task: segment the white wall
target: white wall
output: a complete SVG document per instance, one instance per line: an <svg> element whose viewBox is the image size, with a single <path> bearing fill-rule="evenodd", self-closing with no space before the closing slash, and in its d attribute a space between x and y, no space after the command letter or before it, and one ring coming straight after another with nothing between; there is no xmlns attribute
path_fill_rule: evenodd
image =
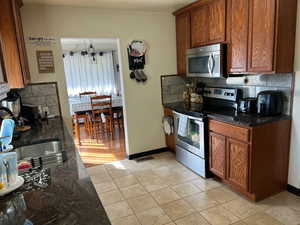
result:
<svg viewBox="0 0 300 225"><path fill-rule="evenodd" d="M297 25L296 39L295 62L294 67L296 72L295 79L295 88L294 95L293 112L292 129L291 142L290 155L289 178L289 183L295 187L300 188L300 116L299 118L300 112L300 4L298 4Z"/></svg>
<svg viewBox="0 0 300 225"><path fill-rule="evenodd" d="M31 35L40 35L61 38L120 38L121 50L121 61L123 65L125 99L128 133L129 154L133 154L163 147L165 146L164 135L161 126L161 120L163 113L161 99L160 75L165 74L172 74L176 73L176 51L175 28L175 19L171 14L144 12L126 12L102 10L93 8L42 6L26 5L22 10L22 17L25 35L26 38ZM69 120L69 112L67 98L67 94L60 46L53 47L56 58L56 73L51 75L44 75L38 74L36 63L35 48L27 44L30 67L33 82L50 81L58 81L59 85L59 91L63 114L65 120ZM150 48L148 54L147 63L145 71L149 78L147 84L140 84L129 79L128 59L126 49L128 43L134 39L142 39L146 41Z"/></svg>

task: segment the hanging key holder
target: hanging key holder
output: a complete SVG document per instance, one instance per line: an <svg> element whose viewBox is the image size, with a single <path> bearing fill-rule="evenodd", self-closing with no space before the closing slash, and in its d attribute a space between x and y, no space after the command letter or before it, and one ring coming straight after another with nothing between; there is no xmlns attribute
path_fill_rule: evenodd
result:
<svg viewBox="0 0 300 225"><path fill-rule="evenodd" d="M133 40L128 46L127 51L128 49L128 54L129 68L132 72L130 73L130 77L131 79L135 79L138 82L145 82L147 81L147 77L143 71L143 70L145 66L145 57L147 49L144 41L142 40Z"/></svg>

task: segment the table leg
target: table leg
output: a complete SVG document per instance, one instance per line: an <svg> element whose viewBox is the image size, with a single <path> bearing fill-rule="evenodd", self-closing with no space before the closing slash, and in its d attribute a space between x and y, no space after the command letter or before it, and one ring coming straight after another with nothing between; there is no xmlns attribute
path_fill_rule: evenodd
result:
<svg viewBox="0 0 300 225"><path fill-rule="evenodd" d="M78 116L76 112L75 114L75 124L76 136L78 143L79 147L81 145L80 136L80 126Z"/></svg>

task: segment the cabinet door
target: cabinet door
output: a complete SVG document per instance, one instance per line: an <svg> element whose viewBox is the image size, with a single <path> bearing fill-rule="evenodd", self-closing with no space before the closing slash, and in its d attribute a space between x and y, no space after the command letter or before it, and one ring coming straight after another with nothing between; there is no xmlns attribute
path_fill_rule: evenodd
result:
<svg viewBox="0 0 300 225"><path fill-rule="evenodd" d="M225 178L226 158L226 140L225 136L220 135L212 132L210 132L209 137L209 157L210 163L209 168L210 166L210 171L221 178Z"/></svg>
<svg viewBox="0 0 300 225"><path fill-rule="evenodd" d="M191 41L192 47L195 47L207 44L209 40L209 6L207 5L203 5L196 8L191 11Z"/></svg>
<svg viewBox="0 0 300 225"><path fill-rule="evenodd" d="M210 3L209 8L209 43L213 43L226 41L225 40L225 26L226 22L225 15L226 5L226 1L224 0L215 0Z"/></svg>
<svg viewBox="0 0 300 225"><path fill-rule="evenodd" d="M178 74L186 74L186 50L190 48L190 14L188 13L184 13L177 16L176 17L176 29L177 49L177 66Z"/></svg>
<svg viewBox="0 0 300 225"><path fill-rule="evenodd" d="M249 30L249 45L248 72L272 72L274 69L274 50L275 28L275 13L276 15L275 7L276 1L272 0L250 0L249 3L250 3Z"/></svg>
<svg viewBox="0 0 300 225"><path fill-rule="evenodd" d="M14 19L12 1L10 0L0 0L1 9L0 18L0 33L2 44L3 56L4 64L6 71L7 80L11 88L24 88L23 78L20 59L19 51L17 42L17 38Z"/></svg>
<svg viewBox="0 0 300 225"><path fill-rule="evenodd" d="M249 0L229 0L228 5L229 3L228 12L228 24L229 22L228 31L228 42L229 40L228 49L228 73L243 72L247 72L247 55L248 41L249 7Z"/></svg>
<svg viewBox="0 0 300 225"><path fill-rule="evenodd" d="M234 185L238 186L246 191L248 191L249 168L249 144L245 143L235 140L228 138L227 139L227 180L233 184Z"/></svg>
<svg viewBox="0 0 300 225"><path fill-rule="evenodd" d="M25 46L25 42L24 38L22 22L20 12L20 8L22 7L22 3L21 0L12 0L12 2L14 17L17 38L17 42L19 51L21 66L22 73L23 77L23 80L25 85L29 83L30 81L30 76L28 60L27 54Z"/></svg>

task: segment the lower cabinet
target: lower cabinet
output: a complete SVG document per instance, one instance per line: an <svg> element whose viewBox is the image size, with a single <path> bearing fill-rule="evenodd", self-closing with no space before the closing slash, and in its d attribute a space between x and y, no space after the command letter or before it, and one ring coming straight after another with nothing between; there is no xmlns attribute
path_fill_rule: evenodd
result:
<svg viewBox="0 0 300 225"><path fill-rule="evenodd" d="M243 189L243 190L248 191L249 176L249 144L245 143L229 138L227 138L227 145L226 143L227 149L227 180L231 183L238 186Z"/></svg>
<svg viewBox="0 0 300 225"><path fill-rule="evenodd" d="M225 178L226 165L225 161L226 157L225 158L226 152L226 140L225 136L220 135L212 132L210 132L209 137L210 151L209 149L210 159L210 171L211 171L218 176L222 178Z"/></svg>
<svg viewBox="0 0 300 225"><path fill-rule="evenodd" d="M279 121L248 128L225 123L211 119L209 121L209 164L210 171L233 189L241 194L254 201L258 201L271 196L285 190L287 185L290 130L291 120Z"/></svg>

